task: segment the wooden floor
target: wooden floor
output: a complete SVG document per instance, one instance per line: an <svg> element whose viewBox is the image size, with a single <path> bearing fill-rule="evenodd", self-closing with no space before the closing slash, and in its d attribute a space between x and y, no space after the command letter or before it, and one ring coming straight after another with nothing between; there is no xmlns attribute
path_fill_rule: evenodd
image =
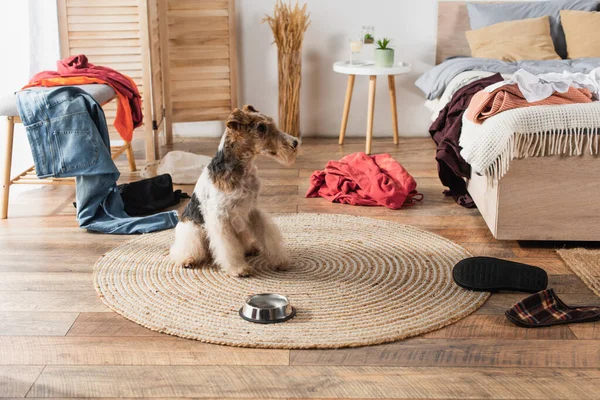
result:
<svg viewBox="0 0 600 400"><path fill-rule="evenodd" d="M502 313L525 294L496 294L476 313L439 331L391 344L346 350L314 351L260 350L209 345L152 332L109 311L96 296L91 280L93 264L103 253L125 241L128 237L87 233L76 226L73 187L30 186L16 188L11 195L9 219L0 221L0 397L132 397L193 398L293 398L564 399L600 399L600 322L540 329L521 329L508 322ZM398 211L331 204L322 199L304 199L310 172L323 167L327 161L364 148L364 139L350 139L342 148L332 139L305 139L296 166L287 169L271 161L261 161L259 167L263 181L262 206L270 212L319 212L361 215L409 224L440 234L466 247L472 254L500 257L541 266L550 273L550 286L569 304L600 304L600 300L565 266L553 249L563 244L500 242L493 239L478 211L461 208L443 194L437 176L433 145L429 139L401 139L399 147L391 146L391 139L375 139L373 152L390 152L416 179L425 199L421 204ZM179 140L172 148L213 155L218 140ZM123 172L123 181L137 179L137 175ZM120 169L126 172L126 161L120 160Z"/></svg>

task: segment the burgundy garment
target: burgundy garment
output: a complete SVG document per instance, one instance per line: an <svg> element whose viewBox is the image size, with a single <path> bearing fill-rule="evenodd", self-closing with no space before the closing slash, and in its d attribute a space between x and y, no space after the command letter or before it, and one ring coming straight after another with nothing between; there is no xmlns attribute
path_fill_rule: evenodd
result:
<svg viewBox="0 0 600 400"><path fill-rule="evenodd" d="M310 178L310 187L306 194L306 198L315 197L322 197L332 202L355 205L376 206L383 206L393 209L399 209L405 204L410 204L415 200L421 200L423 196L416 191L416 181L403 167L388 154L379 154L370 156L361 152L348 155L337 161L329 161L324 170L314 172Z"/></svg>
<svg viewBox="0 0 600 400"><path fill-rule="evenodd" d="M470 166L460 155L459 139L461 134L463 114L468 107L472 97L478 92L488 86L504 80L499 73L492 76L480 79L464 86L453 95L451 100L440 112L438 117L428 130L437 146L436 157L438 164L438 175L443 185L450 189L443 193L451 196L463 207L471 208L475 206L474 202L467 190L466 183L464 179L470 177Z"/></svg>
<svg viewBox="0 0 600 400"><path fill-rule="evenodd" d="M124 75L110 68L96 65L89 63L85 55L82 54L57 61L57 71L43 71L33 76L30 81L34 82L42 79L68 77L74 77L83 76L100 79L105 81L129 100L134 128L141 126L143 122L143 118L140 93L132 80Z"/></svg>

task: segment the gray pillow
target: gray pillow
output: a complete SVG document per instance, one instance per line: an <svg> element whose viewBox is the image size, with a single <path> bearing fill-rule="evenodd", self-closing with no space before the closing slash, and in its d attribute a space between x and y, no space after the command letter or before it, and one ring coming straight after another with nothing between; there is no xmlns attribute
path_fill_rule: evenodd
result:
<svg viewBox="0 0 600 400"><path fill-rule="evenodd" d="M532 2L483 4L484 3L467 3L471 29L477 29L498 23L507 21L533 18L537 18L548 15L550 18L551 32L556 52L563 58L567 58L567 52L565 36L560 20L560 10L597 11L599 0L552 0L554 1Z"/></svg>

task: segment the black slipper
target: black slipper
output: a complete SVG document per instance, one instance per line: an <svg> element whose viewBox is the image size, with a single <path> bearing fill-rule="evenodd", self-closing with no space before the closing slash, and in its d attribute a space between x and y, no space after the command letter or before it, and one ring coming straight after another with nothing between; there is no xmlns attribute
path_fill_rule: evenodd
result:
<svg viewBox="0 0 600 400"><path fill-rule="evenodd" d="M453 278L458 285L464 288L475 291L488 291L492 292L501 290L514 291L519 291L533 293L546 289L548 281L547 273L543 269L529 265L490 257L473 257L459 261L455 266L453 270Z"/></svg>

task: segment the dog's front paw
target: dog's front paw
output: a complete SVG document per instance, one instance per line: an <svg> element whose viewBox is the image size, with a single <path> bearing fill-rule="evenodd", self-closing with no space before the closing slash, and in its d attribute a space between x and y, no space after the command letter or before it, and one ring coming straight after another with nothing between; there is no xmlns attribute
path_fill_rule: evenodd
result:
<svg viewBox="0 0 600 400"><path fill-rule="evenodd" d="M259 255L260 251L258 248L254 247L253 248L245 252L245 257L253 257Z"/></svg>
<svg viewBox="0 0 600 400"><path fill-rule="evenodd" d="M198 261L191 257L183 258L178 258L171 256L171 258L175 263L176 266L186 268L186 269L193 268L198 265Z"/></svg>
<svg viewBox="0 0 600 400"><path fill-rule="evenodd" d="M225 269L225 272L230 275L236 277L246 277L250 276L253 270L251 266L248 264L241 264L241 265L230 267Z"/></svg>
<svg viewBox="0 0 600 400"><path fill-rule="evenodd" d="M271 265L272 265L273 269L280 271L286 270L290 267L291 263L291 262L290 258L286 255L280 255L277 257L272 257L270 261Z"/></svg>

